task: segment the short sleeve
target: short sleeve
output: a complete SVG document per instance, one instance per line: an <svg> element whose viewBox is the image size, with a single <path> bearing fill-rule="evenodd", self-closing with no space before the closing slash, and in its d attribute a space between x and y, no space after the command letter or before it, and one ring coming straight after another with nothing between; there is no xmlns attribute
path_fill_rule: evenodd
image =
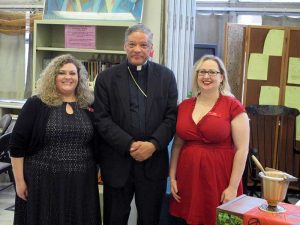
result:
<svg viewBox="0 0 300 225"><path fill-rule="evenodd" d="M238 99L234 98L232 98L231 106L230 110L230 114L231 120L241 113L244 112L245 112L245 108Z"/></svg>

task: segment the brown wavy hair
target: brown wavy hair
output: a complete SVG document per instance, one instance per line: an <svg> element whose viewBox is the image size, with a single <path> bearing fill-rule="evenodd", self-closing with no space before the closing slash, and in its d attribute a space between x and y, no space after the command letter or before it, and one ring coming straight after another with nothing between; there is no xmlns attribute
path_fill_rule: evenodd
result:
<svg viewBox="0 0 300 225"><path fill-rule="evenodd" d="M88 83L88 74L83 64L73 56L69 54L64 54L66 55L61 55L54 58L51 61L47 66L42 72L37 82L37 86L35 92L36 95L46 104L50 106L58 106L63 103L61 95L57 90L55 82L56 77L60 69L66 64L71 63L76 66L78 74L78 84L75 90L75 95L80 108L86 108L92 104L94 100L93 93L89 90Z"/></svg>

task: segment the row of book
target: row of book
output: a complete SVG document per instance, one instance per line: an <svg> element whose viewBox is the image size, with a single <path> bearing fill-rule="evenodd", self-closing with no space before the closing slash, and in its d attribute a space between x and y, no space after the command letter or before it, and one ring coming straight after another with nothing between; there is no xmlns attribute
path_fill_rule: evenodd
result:
<svg viewBox="0 0 300 225"><path fill-rule="evenodd" d="M120 64L118 63L107 62L97 61L82 61L82 62L86 69L88 73L88 77L90 82L93 82L98 74L106 69L107 69L115 65Z"/></svg>
<svg viewBox="0 0 300 225"><path fill-rule="evenodd" d="M87 60L81 60L81 61L85 67L88 73L88 77L90 82L93 82L98 74L106 69L118 64L119 64L125 60L127 56L123 55L99 55L99 57L94 58ZM51 58L46 58L44 59L43 60L43 69L51 62Z"/></svg>

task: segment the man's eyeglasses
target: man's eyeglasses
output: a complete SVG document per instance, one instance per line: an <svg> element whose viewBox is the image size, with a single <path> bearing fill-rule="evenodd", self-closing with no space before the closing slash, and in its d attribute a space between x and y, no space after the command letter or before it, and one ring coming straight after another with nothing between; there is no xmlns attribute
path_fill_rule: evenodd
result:
<svg viewBox="0 0 300 225"><path fill-rule="evenodd" d="M221 72L214 70L198 70L197 72L198 76L205 76L205 74L208 74L210 76L215 76L220 73L221 73Z"/></svg>

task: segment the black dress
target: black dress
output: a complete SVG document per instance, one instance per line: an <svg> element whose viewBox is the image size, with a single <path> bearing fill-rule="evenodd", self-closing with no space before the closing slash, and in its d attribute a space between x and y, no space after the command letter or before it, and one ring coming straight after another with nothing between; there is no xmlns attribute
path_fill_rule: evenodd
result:
<svg viewBox="0 0 300 225"><path fill-rule="evenodd" d="M93 135L93 127L89 118L85 112L78 107L77 103L70 103L75 113L71 114L66 114L66 102L62 106L54 108L50 113L45 135L45 145L35 155L24 158L24 177L27 185L28 193L27 202L16 197L14 225L100 225L100 212L96 165L93 159L92 150L89 145Z"/></svg>

